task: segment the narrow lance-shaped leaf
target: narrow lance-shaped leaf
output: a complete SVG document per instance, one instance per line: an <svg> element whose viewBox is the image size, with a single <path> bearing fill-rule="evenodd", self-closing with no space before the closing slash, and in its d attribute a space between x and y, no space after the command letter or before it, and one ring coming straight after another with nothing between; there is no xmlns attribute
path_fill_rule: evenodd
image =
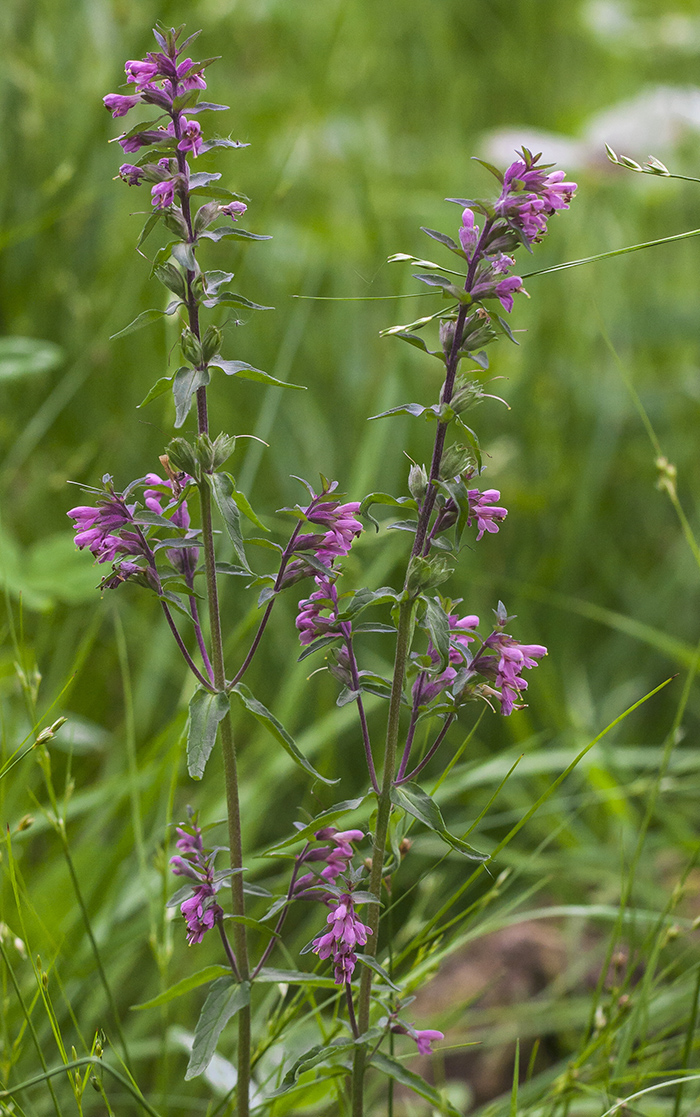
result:
<svg viewBox="0 0 700 1117"><path fill-rule="evenodd" d="M448 616L437 598L426 598L424 602L425 606L425 622L430 634L431 640L440 657L439 671L445 670L449 662L449 621Z"/></svg>
<svg viewBox="0 0 700 1117"><path fill-rule="evenodd" d="M240 378L278 387L283 387L298 390L306 390L305 386L279 380L267 373L252 366L246 362L225 360L218 355L210 359L210 365L220 368L227 375L234 375Z"/></svg>
<svg viewBox="0 0 700 1117"><path fill-rule="evenodd" d="M148 1001L131 1006L131 1011L139 1011L161 1006L201 986L221 977L226 977L230 979L230 968L219 964L213 964L177 982L169 988Z"/></svg>
<svg viewBox="0 0 700 1117"><path fill-rule="evenodd" d="M384 1074L410 1089L415 1093L429 1101L436 1111L450 1117L461 1117L460 1112L455 1107L421 1076L407 1069L402 1063L395 1059L378 1052L371 1057L371 1063Z"/></svg>
<svg viewBox="0 0 700 1117"><path fill-rule="evenodd" d="M322 776L303 755L288 732L267 708L259 702L244 684L238 683L231 692L237 694L248 711L262 724L267 728L272 735L283 747L294 761L311 775L329 785L339 782Z"/></svg>
<svg viewBox="0 0 700 1117"><path fill-rule="evenodd" d="M214 982L207 997L195 1029L193 1047L185 1076L186 1080L192 1079L205 1071L214 1055L219 1036L230 1019L242 1008L250 1003L250 982L236 984L231 977L222 977Z"/></svg>
<svg viewBox="0 0 700 1117"><path fill-rule="evenodd" d="M223 692L212 693L199 686L190 702L187 743L187 758L189 775L194 779L201 779L215 742L219 722L229 713L230 705L228 696Z"/></svg>
<svg viewBox="0 0 700 1117"><path fill-rule="evenodd" d="M482 854L467 843L451 834L447 829L438 806L430 796L418 785L411 783L406 783L392 788L391 797L393 803L414 817L440 836L445 843L470 859L481 862L488 860L488 855Z"/></svg>
<svg viewBox="0 0 700 1117"><path fill-rule="evenodd" d="M172 315L181 304L180 299L172 301L165 310L150 309L143 312L127 326L113 335L110 336L110 340L118 339L142 328L161 317L165 315Z"/></svg>
<svg viewBox="0 0 700 1117"><path fill-rule="evenodd" d="M210 382L210 374L208 368L193 368L189 366L182 366L177 372L173 380L173 395L176 409L175 428L183 427L189 413L193 396L200 387L205 387Z"/></svg>
<svg viewBox="0 0 700 1117"><path fill-rule="evenodd" d="M250 569L245 552L243 538L240 527L240 515L238 507L233 498L233 485L230 476L225 473L215 473L210 476L212 492L218 509L222 517L236 553L242 565L250 572Z"/></svg>

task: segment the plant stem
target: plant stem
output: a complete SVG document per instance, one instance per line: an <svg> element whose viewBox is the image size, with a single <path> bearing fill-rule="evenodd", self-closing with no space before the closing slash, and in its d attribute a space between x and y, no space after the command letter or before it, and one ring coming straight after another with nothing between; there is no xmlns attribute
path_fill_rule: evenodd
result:
<svg viewBox="0 0 700 1117"><path fill-rule="evenodd" d="M433 744L423 758L413 770L407 775L400 774L396 781L396 785L412 780L418 775L433 757L442 743L447 733L455 718L454 714L447 717L444 725Z"/></svg>
<svg viewBox="0 0 700 1117"><path fill-rule="evenodd" d="M380 898L386 845L391 809L391 791L393 786L400 721L402 694L412 626L414 602L406 599L400 606L393 680L387 728L387 734L381 791L378 798L378 808L369 891ZM352 1117L363 1117L364 1108L363 1085L366 1056L366 1046L359 1046L356 1051L353 1066L352 1088L353 1104ZM360 987L358 1014L358 1026L360 1036L368 1030L369 1024L371 989L371 970L363 966ZM377 953L380 904L371 904L367 920L373 932L369 938L364 953L375 958Z"/></svg>
<svg viewBox="0 0 700 1117"><path fill-rule="evenodd" d="M233 873L231 879L232 909L234 915L245 916L242 868L242 841L239 791L236 752L230 712L220 722L219 728L224 764L231 868L238 871ZM203 542L210 623L212 659L215 686L224 693L226 684L216 571L211 509L211 491L207 477L200 485ZM250 1061L251 1047L250 1029L251 1025L250 1004L238 1012L239 1029L238 1050L237 1110L238 1117L248 1117L249 1111ZM250 976L246 928L242 922L236 921L233 928L235 954L241 981L248 981Z"/></svg>

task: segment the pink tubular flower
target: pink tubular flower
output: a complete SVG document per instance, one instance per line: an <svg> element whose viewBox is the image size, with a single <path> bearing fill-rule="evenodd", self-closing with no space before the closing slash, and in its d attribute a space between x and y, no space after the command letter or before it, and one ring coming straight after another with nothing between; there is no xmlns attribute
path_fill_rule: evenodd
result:
<svg viewBox="0 0 700 1117"><path fill-rule="evenodd" d="M364 839L364 833L360 830L337 831L334 827L330 826L315 832L316 840L330 840L334 843L333 847L327 845L306 851L300 858L299 864L314 862L327 862L319 875L308 873L296 880L293 891L296 897L314 899L324 898L329 899L329 894L318 893L324 881L334 883L347 869L354 852L350 843Z"/></svg>
<svg viewBox="0 0 700 1117"><path fill-rule="evenodd" d="M430 702L453 683L457 677L458 670L470 661L468 646L475 638L470 634L479 626L479 616L469 615L463 618L450 614L449 619L450 641L449 666L437 676L426 671L421 672L416 679L412 689L412 696L415 705L424 705ZM439 654L430 641L427 652L435 666L439 663Z"/></svg>
<svg viewBox="0 0 700 1117"><path fill-rule="evenodd" d="M113 118L121 117L127 114L129 110L142 101L140 95L127 95L109 94L103 97L103 102L105 106L111 113Z"/></svg>
<svg viewBox="0 0 700 1117"><path fill-rule="evenodd" d="M235 200L225 205L220 207L220 213L230 217L235 221L247 211L247 205L240 201Z"/></svg>
<svg viewBox="0 0 700 1117"><path fill-rule="evenodd" d="M499 299L506 312L511 313L513 306L513 295L517 292L524 292L523 284L521 278L517 276L511 276L504 279L497 284L494 290L495 295Z"/></svg>
<svg viewBox="0 0 700 1117"><path fill-rule="evenodd" d="M75 544L79 549L88 548L99 563L113 561L118 554L135 554L144 553L145 549L142 538L136 530L127 530L134 524L133 515L136 505L127 505L122 498L115 493L111 493L103 499L99 500L97 507L77 506L66 514L75 521Z"/></svg>
<svg viewBox="0 0 700 1117"><path fill-rule="evenodd" d="M340 634L339 623L336 616L338 599L335 585L327 578L318 575L315 580L319 588L306 599L299 601L299 612L295 623L300 635L300 642L303 646L310 644L319 637L325 635ZM331 615L327 617L320 615L325 611L329 611Z"/></svg>
<svg viewBox="0 0 700 1117"><path fill-rule="evenodd" d="M477 489L468 489L469 503L469 515L467 522L469 527L476 518L478 528L477 543L482 537L484 532L495 533L499 530L498 523L503 521L508 513L506 508L495 506L495 502L500 499L500 491L491 489L481 492Z"/></svg>
<svg viewBox="0 0 700 1117"><path fill-rule="evenodd" d="M144 173L143 169L131 164L125 163L120 166L119 171L120 177L130 186L140 184L145 172Z"/></svg>
<svg viewBox="0 0 700 1117"><path fill-rule="evenodd" d="M176 73L178 85L184 90L197 89L206 89L206 83L202 75L201 71L194 70L192 73L188 74L194 65L192 58L186 58L177 65Z"/></svg>
<svg viewBox="0 0 700 1117"><path fill-rule="evenodd" d="M171 180L167 180L156 184L151 188L152 201L152 205L158 208L165 209L173 204L175 195L175 183Z"/></svg>
<svg viewBox="0 0 700 1117"><path fill-rule="evenodd" d="M139 87L143 87L149 84L158 75L158 67L156 63L139 60L128 60L125 65L125 70L127 77L127 82L134 83Z"/></svg>
<svg viewBox="0 0 700 1117"><path fill-rule="evenodd" d="M181 138L178 144L178 150L185 152L192 151L194 158L198 155L202 146L201 127L197 121L189 120L183 117L181 121Z"/></svg>
<svg viewBox="0 0 700 1117"><path fill-rule="evenodd" d="M424 1029L422 1030L416 1030L412 1036L417 1044L418 1052L421 1055L427 1055L432 1054L432 1043L436 1041L444 1039L444 1034L438 1030Z"/></svg>
<svg viewBox="0 0 700 1117"><path fill-rule="evenodd" d="M332 928L326 933L317 937L314 941L313 950L322 960L333 956L335 984L341 985L351 980L356 963L355 949L357 945L366 945L368 934L372 934L371 928L361 922L355 912L351 893L346 893L332 900L333 907L326 920Z"/></svg>

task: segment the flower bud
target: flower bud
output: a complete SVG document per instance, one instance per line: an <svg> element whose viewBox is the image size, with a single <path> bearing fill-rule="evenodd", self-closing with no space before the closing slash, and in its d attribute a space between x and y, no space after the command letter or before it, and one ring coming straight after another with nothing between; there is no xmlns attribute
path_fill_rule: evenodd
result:
<svg viewBox="0 0 700 1117"><path fill-rule="evenodd" d="M194 449L186 439L181 437L177 437L170 442L167 448L168 458L171 464L178 470L188 474L193 477L197 478L199 474L199 470L198 461Z"/></svg>
<svg viewBox="0 0 700 1117"><path fill-rule="evenodd" d="M446 357L449 357L453 344L456 324L453 320L440 321L439 332L439 337L441 346Z"/></svg>
<svg viewBox="0 0 700 1117"><path fill-rule="evenodd" d="M180 342L183 355L189 361L196 367L200 366L204 363L202 346L199 340L189 328L190 327L186 327L182 332Z"/></svg>
<svg viewBox="0 0 700 1117"><path fill-rule="evenodd" d="M440 480L449 480L459 476L463 472L476 464L472 449L457 443L446 449L443 454L440 470Z"/></svg>
<svg viewBox="0 0 700 1117"><path fill-rule="evenodd" d="M420 466L414 463L411 467L409 474L408 487L412 497L419 503L423 501L428 489L428 478L426 470L424 466Z"/></svg>
<svg viewBox="0 0 700 1117"><path fill-rule="evenodd" d="M220 349L222 341L222 335L220 330L214 326L209 326L202 340L202 349L204 361L208 362Z"/></svg>

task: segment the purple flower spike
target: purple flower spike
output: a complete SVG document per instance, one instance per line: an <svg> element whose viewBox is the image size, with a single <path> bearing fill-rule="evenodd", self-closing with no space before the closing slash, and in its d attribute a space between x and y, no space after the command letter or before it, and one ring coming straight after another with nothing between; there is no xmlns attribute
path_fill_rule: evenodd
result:
<svg viewBox="0 0 700 1117"><path fill-rule="evenodd" d="M504 176L503 190L495 206L496 215L505 219L522 234L523 240L528 246L539 240L546 234L548 219L555 211L568 208L577 187L576 183L564 181L565 174L562 170L548 173L547 168L536 166L540 156L533 156L524 149L522 156L507 169Z"/></svg>
<svg viewBox="0 0 700 1117"><path fill-rule="evenodd" d="M351 894L347 893L332 901L333 907L327 918L327 923L331 924L331 929L314 940L313 950L322 960L333 956L335 984L341 985L351 980L356 963L355 946L366 944L368 935L372 933L372 929L361 922L355 912Z"/></svg>
<svg viewBox="0 0 700 1117"><path fill-rule="evenodd" d="M155 184L151 189L152 203L156 208L166 209L173 204L175 195L175 184L171 179Z"/></svg>
<svg viewBox="0 0 700 1117"><path fill-rule="evenodd" d="M205 933L223 919L224 914L222 909L213 899L224 881L215 879L214 865L215 853L204 849L201 830L194 818L191 825L191 832L178 826L177 831L179 838L175 845L182 853L171 858L172 871L179 876L184 876L192 880L196 885L192 894L179 906L187 925L187 941L190 946L201 942Z"/></svg>
<svg viewBox="0 0 700 1117"><path fill-rule="evenodd" d="M142 101L140 95L127 95L109 94L102 98L105 106L111 113L113 118L121 117L127 114L129 110Z"/></svg>
<svg viewBox="0 0 700 1117"><path fill-rule="evenodd" d="M127 505L122 498L115 493L110 493L94 507L86 506L77 506L66 514L75 521L74 527L76 532L75 543L79 549L88 548L99 563L113 561L118 554L135 554L146 553L142 537L136 530L127 530L133 523L133 515L136 505Z"/></svg>

